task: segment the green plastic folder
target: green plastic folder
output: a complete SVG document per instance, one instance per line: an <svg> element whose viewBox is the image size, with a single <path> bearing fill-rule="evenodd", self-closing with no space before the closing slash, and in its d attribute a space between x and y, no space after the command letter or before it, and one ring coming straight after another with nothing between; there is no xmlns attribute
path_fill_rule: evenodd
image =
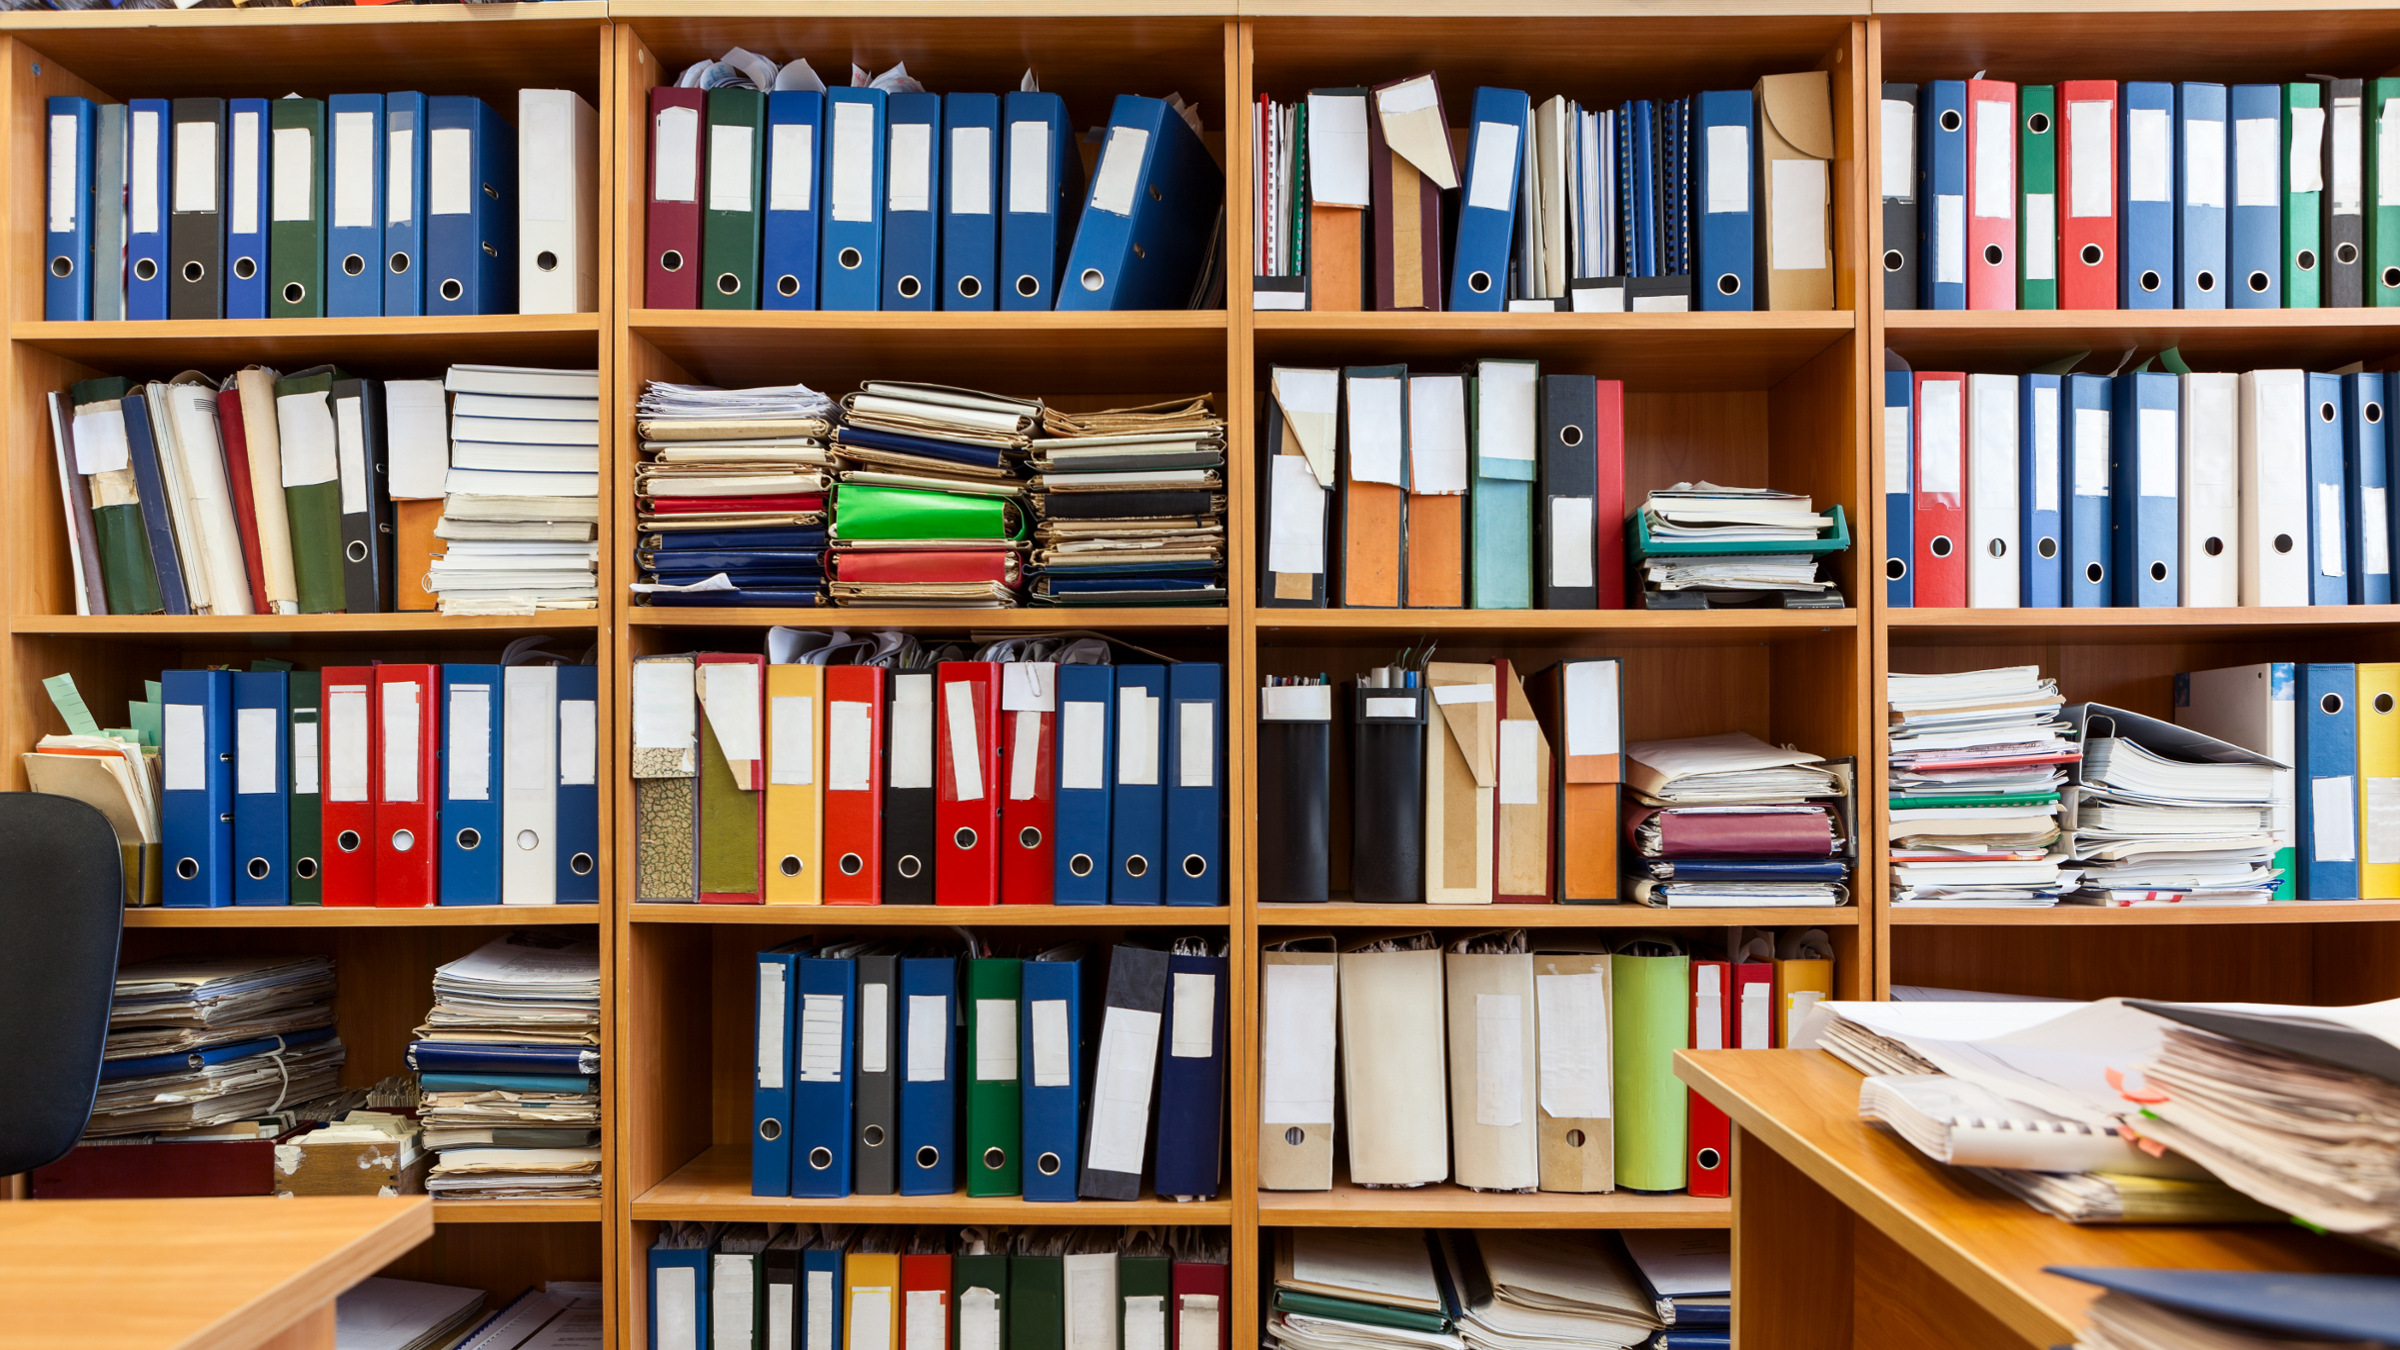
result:
<svg viewBox="0 0 2400 1350"><path fill-rule="evenodd" d="M1450 1320L1443 1315L1291 1290L1277 1289L1273 1297L1274 1307L1287 1312L1345 1322L1437 1333L1449 1330Z"/></svg>
<svg viewBox="0 0 2400 1350"><path fill-rule="evenodd" d="M326 243L325 196L325 104L317 99L281 98L270 102L271 152L268 315L274 318L322 318ZM305 172L305 189L285 177L296 179ZM309 609L303 596L303 612L323 612Z"/></svg>
<svg viewBox="0 0 2400 1350"><path fill-rule="evenodd" d="M2029 310L2058 308L2058 223L2056 185L2058 135L2055 86L2027 86L2019 88L2021 201L2019 215L2020 307Z"/></svg>
<svg viewBox="0 0 2400 1350"><path fill-rule="evenodd" d="M1632 520L1634 535L1633 547L1636 558L1659 556L1712 556L1758 554L1827 554L1847 551L1851 544L1845 513L1839 504L1827 506L1821 513L1831 517L1831 523L1814 541L1778 541L1766 544L1752 542L1716 543L1678 541L1656 542L1648 534L1646 514L1637 509Z"/></svg>
<svg viewBox="0 0 2400 1350"><path fill-rule="evenodd" d="M303 778L296 771L290 796L290 903L294 905L321 905L322 898L320 851L322 772ZM320 673L296 670L290 674L289 689L292 744L320 745Z"/></svg>
<svg viewBox="0 0 2400 1350"><path fill-rule="evenodd" d="M1017 1017L1022 985L1022 961L1015 958L982 958L969 961L967 980L967 1009L969 1016L969 1051L965 1066L968 1074L965 1129L967 1190L969 1196L1015 1196L1021 1192L1021 1089ZM1058 1261L1049 1261L1054 1317L1061 1277ZM1018 1257L1011 1270L1027 1265L1027 1258Z"/></svg>
<svg viewBox="0 0 2400 1350"><path fill-rule="evenodd" d="M130 467L87 476L95 543L106 610L111 616L162 613L163 602L132 472ZM122 421L118 405L134 388L131 380L120 377L103 377L77 382L70 387L68 400L75 416L104 416Z"/></svg>
<svg viewBox="0 0 2400 1350"><path fill-rule="evenodd" d="M2370 303L2379 307L2400 306L2400 181L2388 181L2381 171L2386 155L2400 155L2400 146L2388 149L2382 144L2386 134L2400 136L2400 126L2386 120L2400 111L2391 107L2393 100L2400 100L2400 78L2383 78L2364 81L2365 103L2362 113L2364 141L2365 202L2369 211L2366 260L2366 291L2373 297Z"/></svg>
<svg viewBox="0 0 2400 1350"><path fill-rule="evenodd" d="M842 541L994 542L1016 538L1024 521L1016 504L1002 497L843 482L835 488L833 536Z"/></svg>
<svg viewBox="0 0 2400 1350"><path fill-rule="evenodd" d="M1019 1254L1009 1258L1009 1287L1004 1325L1007 1337L1006 1350L1064 1350L1063 1259L1058 1256L1031 1256ZM1010 960L1012 988L1018 962ZM976 961L974 965L1003 964L995 961Z"/></svg>
<svg viewBox="0 0 2400 1350"><path fill-rule="evenodd" d="M2296 190L2288 170L2296 127L2295 109L2311 110L2314 127L2311 143L2320 148L2326 131L2322 120L2322 87L2314 80L2285 84L2283 104L2284 153L2286 164L2283 223L2284 239L2284 292L2286 308L2316 308L2321 306L2321 167L2323 160L2321 149L2310 149L2306 159L2320 188L2306 191Z"/></svg>
<svg viewBox="0 0 2400 1350"><path fill-rule="evenodd" d="M1616 1180L1619 1185L1637 1191L1675 1191L1686 1187L1688 1090L1675 1075L1672 1056L1689 1045L1690 958L1681 954L1649 956L1618 952L1611 957L1612 1020L1612 1067L1614 1082ZM1664 944L1640 943L1639 948L1655 948Z"/></svg>
<svg viewBox="0 0 2400 1350"><path fill-rule="evenodd" d="M341 613L346 607L343 566L341 487L334 465L330 395L335 382L350 377L334 366L316 366L275 381L285 483L285 502L300 613ZM321 434L324 480L291 487L295 474L311 471L298 466L306 440ZM304 395L324 395L323 399L287 409L282 400Z"/></svg>
<svg viewBox="0 0 2400 1350"><path fill-rule="evenodd" d="M2055 804L2060 800L2058 793L2052 793L1949 796L1908 799L1892 798L1889 803L1893 809L2004 807Z"/></svg>
<svg viewBox="0 0 2400 1350"><path fill-rule="evenodd" d="M766 95L753 89L717 88L706 94L707 132L707 165L703 183L701 305L705 309L758 309L757 281L761 246L763 167L765 144Z"/></svg>

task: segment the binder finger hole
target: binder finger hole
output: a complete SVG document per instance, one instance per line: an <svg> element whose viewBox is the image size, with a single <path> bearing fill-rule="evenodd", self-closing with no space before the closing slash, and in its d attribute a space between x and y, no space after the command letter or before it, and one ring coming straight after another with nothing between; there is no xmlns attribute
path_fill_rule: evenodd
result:
<svg viewBox="0 0 2400 1350"><path fill-rule="evenodd" d="M1146 876L1148 866L1146 858L1141 855L1128 855L1124 862L1124 869L1127 876L1131 878L1140 878Z"/></svg>
<svg viewBox="0 0 2400 1350"><path fill-rule="evenodd" d="M241 257L234 260L231 266L231 271L236 278L246 281L255 278L259 269L258 260L250 257Z"/></svg>
<svg viewBox="0 0 2400 1350"><path fill-rule="evenodd" d="M2163 582L2168 579L2168 565L2163 561L2154 561L2148 568L2149 578L2154 582Z"/></svg>
<svg viewBox="0 0 2400 1350"><path fill-rule="evenodd" d="M979 297L981 290L981 284L979 278L972 276L961 276L956 283L957 293L963 298L971 299Z"/></svg>
<svg viewBox="0 0 2400 1350"><path fill-rule="evenodd" d="M904 855L896 861L895 870L903 879L913 879L923 872L923 862L915 855Z"/></svg>
<svg viewBox="0 0 2400 1350"><path fill-rule="evenodd" d="M2105 572L2103 564L2096 562L2088 564L2085 570L2088 583L2099 584L2104 580Z"/></svg>
<svg viewBox="0 0 2400 1350"><path fill-rule="evenodd" d="M1106 281L1104 275L1099 269L1087 268L1080 274L1079 281L1086 291L1095 292L1100 290Z"/></svg>
<svg viewBox="0 0 2400 1350"><path fill-rule="evenodd" d="M132 268L135 279L144 282L152 281L157 277L158 269L155 260L145 258L137 261Z"/></svg>
<svg viewBox="0 0 2400 1350"><path fill-rule="evenodd" d="M569 860L569 870L577 876L591 875L596 865L594 857L590 853L579 852L572 855Z"/></svg>
<svg viewBox="0 0 2400 1350"><path fill-rule="evenodd" d="M2373 710L2379 714L2388 714L2393 711L2395 704L2394 696L2388 692L2376 694L2372 701Z"/></svg>
<svg viewBox="0 0 2400 1350"><path fill-rule="evenodd" d="M1039 278L1029 274L1022 274L1015 283L1016 291L1021 297L1030 298L1037 296L1042 288Z"/></svg>
<svg viewBox="0 0 2400 1350"><path fill-rule="evenodd" d="M2255 294L2264 294L2272 287L2272 278L2264 271L2255 270L2247 277L2247 284L2251 292Z"/></svg>
<svg viewBox="0 0 2400 1350"><path fill-rule="evenodd" d="M2380 423L2382 411L2379 403L2370 402L2365 404L2362 413L2365 421L2370 424Z"/></svg>
<svg viewBox="0 0 2400 1350"><path fill-rule="evenodd" d="M1694 1156L1700 1171L1715 1171L1723 1165L1723 1156L1716 1148L1703 1148Z"/></svg>
<svg viewBox="0 0 2400 1350"><path fill-rule="evenodd" d="M2216 282L2213 271L2203 270L2196 274L2195 281L2196 288L2203 293L2213 292Z"/></svg>
<svg viewBox="0 0 2400 1350"><path fill-rule="evenodd" d="M395 275L404 275L410 270L411 260L408 254L396 251L390 255L387 264L390 272Z"/></svg>
<svg viewBox="0 0 2400 1350"><path fill-rule="evenodd" d="M1284 1137L1287 1145L1297 1147L1305 1141L1306 1133L1302 1128L1294 1126L1287 1129Z"/></svg>
<svg viewBox="0 0 2400 1350"><path fill-rule="evenodd" d="M252 880L265 881L271 874L272 868L268 860L262 857L252 857L246 867L247 874Z"/></svg>
<svg viewBox="0 0 2400 1350"><path fill-rule="evenodd" d="M739 294L742 288L740 278L737 274L726 272L720 274L715 281L715 285L720 294L730 296Z"/></svg>
<svg viewBox="0 0 2400 1350"><path fill-rule="evenodd" d="M516 838L517 846L523 851L531 851L538 848L540 841L538 832L529 829L521 831Z"/></svg>
<svg viewBox="0 0 2400 1350"><path fill-rule="evenodd" d="M895 290L900 297L906 299L914 299L920 295L923 288L920 279L912 275L903 275L895 284Z"/></svg>
<svg viewBox="0 0 2400 1350"><path fill-rule="evenodd" d="M1042 832L1037 828L1028 826L1020 830L1019 839L1021 846L1028 849L1038 848L1042 841Z"/></svg>
<svg viewBox="0 0 2400 1350"><path fill-rule="evenodd" d="M821 1146L811 1150L807 1157L807 1161L812 1169L821 1171L829 1169L832 1164L832 1154L828 1148Z"/></svg>
<svg viewBox="0 0 2400 1350"><path fill-rule="evenodd" d="M343 830L337 835L336 842L338 848L345 853L349 853L357 851L361 844L361 836L354 830Z"/></svg>
<svg viewBox="0 0 2400 1350"><path fill-rule="evenodd" d="M345 556L351 563L362 563L366 561L368 554L368 545L363 541L355 540L345 545Z"/></svg>
<svg viewBox="0 0 2400 1350"><path fill-rule="evenodd" d="M1587 1138L1585 1132L1579 1129L1572 1129L1565 1134L1565 1141L1570 1147L1579 1148L1583 1146Z"/></svg>
<svg viewBox="0 0 2400 1350"><path fill-rule="evenodd" d="M2353 264L2358 260L2359 252L2357 245L2347 242L2336 245L2335 256L2337 264L2348 266Z"/></svg>
<svg viewBox="0 0 2400 1350"><path fill-rule="evenodd" d="M1056 1176L1063 1165L1059 1156L1054 1153L1046 1152L1039 1155L1036 1163L1037 1169L1044 1176Z"/></svg>
<svg viewBox="0 0 2400 1350"><path fill-rule="evenodd" d="M1715 285L1722 295L1731 296L1739 293L1743 287L1739 275L1729 273L1724 273L1719 276Z"/></svg>
<svg viewBox="0 0 2400 1350"><path fill-rule="evenodd" d="M2149 293L2154 293L2159 290L2163 282L2161 275L2154 270L2145 270L2140 275L2137 283L2142 291Z"/></svg>
<svg viewBox="0 0 2400 1350"><path fill-rule="evenodd" d="M2295 266L2302 271L2313 271L2317 262L2316 253L2312 250L2303 249L2297 252L2294 258Z"/></svg>
<svg viewBox="0 0 2400 1350"><path fill-rule="evenodd" d="M683 268L685 259L680 250L669 249L661 252L658 260L661 270L669 272L678 272ZM394 254L396 263L402 255ZM396 266L395 270L401 270Z"/></svg>
<svg viewBox="0 0 2400 1350"><path fill-rule="evenodd" d="M442 300L455 302L463 298L463 284L454 278L443 281L438 289Z"/></svg>
<svg viewBox="0 0 2400 1350"><path fill-rule="evenodd" d="M1205 876L1208 870L1207 860L1199 854L1187 854L1181 864L1183 872L1187 877L1197 879Z"/></svg>
<svg viewBox="0 0 2400 1350"><path fill-rule="evenodd" d="M987 1148L982 1157L983 1165L990 1170L998 1170L1004 1167L1007 1160L1005 1150L997 1147Z"/></svg>
<svg viewBox="0 0 2400 1350"><path fill-rule="evenodd" d="M1585 437L1581 425L1570 423L1560 428L1559 437L1561 443L1566 446L1572 448L1580 445Z"/></svg>
<svg viewBox="0 0 2400 1350"><path fill-rule="evenodd" d="M2320 699L2321 710L2328 715L2337 715L2341 713L2346 705L2342 696L2337 692L2330 692L2323 695Z"/></svg>
<svg viewBox="0 0 2400 1350"><path fill-rule="evenodd" d="M319 867L317 859L310 857L302 857L293 863L293 870L295 877L301 880L313 880L318 876Z"/></svg>
<svg viewBox="0 0 2400 1350"><path fill-rule="evenodd" d="M50 265L51 275L58 278L66 278L72 275L74 271L74 262L72 258L64 255L53 256Z"/></svg>
<svg viewBox="0 0 2400 1350"><path fill-rule="evenodd" d="M391 837L391 843L394 851L404 853L412 851L416 841L412 831L404 829L394 831Z"/></svg>
<svg viewBox="0 0 2400 1350"><path fill-rule="evenodd" d="M2329 424L2336 420L2338 411L2334 403L2330 401L2320 402L2318 413L2320 420Z"/></svg>
<svg viewBox="0 0 2400 1350"><path fill-rule="evenodd" d="M1962 124L1962 115L1956 110L1943 110L1939 117L1939 124L1942 131L1949 132L1955 132L1959 130Z"/></svg>
<svg viewBox="0 0 2400 1350"><path fill-rule="evenodd" d="M200 865L195 858L185 857L178 860L175 867L176 874L180 879L188 881L195 880L200 873Z"/></svg>
<svg viewBox="0 0 2400 1350"><path fill-rule="evenodd" d="M1896 581L1905 579L1909 570L1907 560L1895 557L1886 559L1885 569L1887 580Z"/></svg>
<svg viewBox="0 0 2400 1350"><path fill-rule="evenodd" d="M962 827L954 832L954 844L963 851L973 849L978 841L976 831L971 828Z"/></svg>
<svg viewBox="0 0 2400 1350"><path fill-rule="evenodd" d="M2047 113L2035 112L2028 118L2027 128L2030 133L2036 135L2046 134L2050 129L2050 119Z"/></svg>
<svg viewBox="0 0 2400 1350"><path fill-rule="evenodd" d="M1987 550L1990 556L1997 558L2004 558L2008 552L2008 543L2003 539L1995 538L1987 542Z"/></svg>
<svg viewBox="0 0 2400 1350"><path fill-rule="evenodd" d="M2105 259L2105 251L2102 245L2094 243L2090 243L2083 246L2079 253L2080 260L2087 266L2097 266Z"/></svg>
<svg viewBox="0 0 2400 1350"><path fill-rule="evenodd" d="M782 1136L783 1130L781 1122L772 1118L763 1118L758 1123L758 1134L762 1140L770 1142L776 1141Z"/></svg>
<svg viewBox="0 0 2400 1350"><path fill-rule="evenodd" d="M207 273L207 266L203 263L195 260L186 262L181 270L182 278L188 283L197 284L205 280Z"/></svg>
<svg viewBox="0 0 2400 1350"><path fill-rule="evenodd" d="M844 876L858 876L863 867L863 861L857 853L845 853L839 860L838 865L839 869Z"/></svg>
<svg viewBox="0 0 2400 1350"><path fill-rule="evenodd" d="M479 847L481 841L480 832L472 827L460 829L455 836L456 846L463 851L472 851Z"/></svg>
<svg viewBox="0 0 2400 1350"><path fill-rule="evenodd" d="M787 855L779 862L779 870L785 877L797 877L803 872L802 860L793 855Z"/></svg>
<svg viewBox="0 0 2400 1350"><path fill-rule="evenodd" d="M860 250L854 247L848 247L841 250L837 255L837 264L846 270L855 270L863 263L863 255Z"/></svg>
<svg viewBox="0 0 2400 1350"><path fill-rule="evenodd" d="M1954 543L1948 536L1936 536L1929 542L1928 551L1936 558L1948 558L1954 550Z"/></svg>
<svg viewBox="0 0 2400 1350"><path fill-rule="evenodd" d="M799 282L796 276L791 274L786 274L778 278L776 285L777 293L786 298L791 298L797 295L799 288Z"/></svg>
<svg viewBox="0 0 2400 1350"><path fill-rule="evenodd" d="M2004 259L2004 251L1998 244L1987 245L1984 251L1984 261L1991 266L1999 266Z"/></svg>
<svg viewBox="0 0 2400 1350"><path fill-rule="evenodd" d="M1905 256L1900 250L1892 249L1885 252L1883 256L1883 267L1888 272L1899 272L1905 265Z"/></svg>
<svg viewBox="0 0 2400 1350"><path fill-rule="evenodd" d="M2204 553L2211 557L2217 557L2223 555L2225 545L2222 539L2218 537L2210 537L2203 542L2202 547Z"/></svg>
<svg viewBox="0 0 2400 1350"><path fill-rule="evenodd" d="M535 260L536 266L540 271L547 272L555 271L559 262L558 255L554 251L544 250L537 254Z"/></svg>
<svg viewBox="0 0 2400 1350"><path fill-rule="evenodd" d="M938 1148L929 1145L920 1147L915 1153L915 1164L923 1169L930 1169L938 1165L941 1156Z"/></svg>
<svg viewBox="0 0 2400 1350"><path fill-rule="evenodd" d="M886 1131L879 1125L869 1124L862 1130L861 1139L863 1144L870 1148L881 1147L886 1141Z"/></svg>
<svg viewBox="0 0 2400 1350"><path fill-rule="evenodd" d="M2273 548L2279 554L2288 554L2292 552L2296 542L2290 534L2278 534L2273 541Z"/></svg>
<svg viewBox="0 0 2400 1350"><path fill-rule="evenodd" d="M1071 857L1068 864L1070 872L1076 877L1081 878L1090 876L1094 867L1093 860L1089 854L1079 853Z"/></svg>
<svg viewBox="0 0 2400 1350"><path fill-rule="evenodd" d="M2038 556L2045 560L2053 559L2057 556L2059 549L2057 541L2053 538L2044 537L2038 541L2036 547Z"/></svg>
<svg viewBox="0 0 2400 1350"><path fill-rule="evenodd" d="M1470 291L1478 295L1488 293L1491 289L1493 282L1492 275L1487 271L1477 270L1470 273L1467 278L1467 285Z"/></svg>
<svg viewBox="0 0 2400 1350"><path fill-rule="evenodd" d="M345 275L355 277L363 275L366 265L363 256L354 253L344 257L341 264L342 269Z"/></svg>

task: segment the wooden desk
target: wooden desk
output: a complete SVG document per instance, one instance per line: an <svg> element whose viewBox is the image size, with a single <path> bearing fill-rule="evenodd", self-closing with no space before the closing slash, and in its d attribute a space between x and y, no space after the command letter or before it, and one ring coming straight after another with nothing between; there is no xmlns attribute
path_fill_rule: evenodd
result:
<svg viewBox="0 0 2400 1350"><path fill-rule="evenodd" d="M0 1350L330 1350L334 1346L334 1298L433 1235L432 1206L428 1199L241 1197L216 1199L35 1201L0 1205Z"/></svg>
<svg viewBox="0 0 2400 1350"><path fill-rule="evenodd" d="M1859 1074L1820 1050L1679 1052L1677 1074L1728 1114L1734 1123L1734 1296L1736 1344L1744 1350L1846 1350L1863 1347L1939 1350L2019 1350L2073 1343L2097 1288L2041 1272L2049 1264L2215 1269L2396 1271L2396 1263L2342 1242L2283 1226L2077 1226L2053 1219L1962 1171L1930 1162L1894 1134L1857 1117Z"/></svg>

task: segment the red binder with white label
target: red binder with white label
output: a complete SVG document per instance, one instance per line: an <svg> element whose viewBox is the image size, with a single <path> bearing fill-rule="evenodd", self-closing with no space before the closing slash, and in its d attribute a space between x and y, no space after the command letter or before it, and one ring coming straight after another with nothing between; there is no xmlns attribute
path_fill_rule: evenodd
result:
<svg viewBox="0 0 2400 1350"><path fill-rule="evenodd" d="M935 696L935 903L946 905L993 905L999 903L1000 848L998 800L1003 768L998 751L1000 723L1000 666L989 662L942 662L936 667Z"/></svg>
<svg viewBox="0 0 2400 1350"><path fill-rule="evenodd" d="M381 907L419 907L435 904L438 894L439 717L438 712L439 667L431 665L379 665L374 668L373 712L376 738L374 800L374 903Z"/></svg>
<svg viewBox="0 0 2400 1350"><path fill-rule="evenodd" d="M827 666L824 677L826 708L826 777L823 791L826 869L823 900L829 904L880 904L882 868L883 724L888 672L879 666Z"/></svg>
<svg viewBox="0 0 2400 1350"><path fill-rule="evenodd" d="M1966 81L1967 109L1968 190L1966 195L1968 260L1967 308L1979 310L2015 310L2018 302L2017 213L2018 209L2017 136L2017 86L2010 82L1987 80Z"/></svg>
<svg viewBox="0 0 2400 1350"><path fill-rule="evenodd" d="M1730 1122L1726 1114L1695 1091L1689 1091L1689 1152L1688 1193L1697 1197L1725 1197L1730 1195ZM1731 965L1725 961L1691 961L1691 1047L1696 1050L1731 1048Z"/></svg>
<svg viewBox="0 0 2400 1350"><path fill-rule="evenodd" d="M647 308L697 309L699 302L702 142L706 91L661 85L650 90L647 174L647 274L643 302Z"/></svg>
<svg viewBox="0 0 2400 1350"><path fill-rule="evenodd" d="M371 667L329 667L321 670L321 756L322 904L329 907L362 907L376 905L376 787L380 720L375 714L375 670Z"/></svg>
<svg viewBox="0 0 2400 1350"><path fill-rule="evenodd" d="M1000 901L1005 904L1051 904L1055 895L1056 665L1048 662L1019 662L1000 665L1001 861Z"/></svg>
<svg viewBox="0 0 2400 1350"><path fill-rule="evenodd" d="M2119 237L2117 195L2118 85L2113 81L2067 81L2058 86L2057 102L2061 112L2060 160L2058 166L2060 307L2070 310L2119 308Z"/></svg>
<svg viewBox="0 0 2400 1350"><path fill-rule="evenodd" d="M1916 586L1916 608L1966 607L1964 438L1965 434L1965 376L1960 373L1918 373L1915 378L1915 485L1914 518Z"/></svg>

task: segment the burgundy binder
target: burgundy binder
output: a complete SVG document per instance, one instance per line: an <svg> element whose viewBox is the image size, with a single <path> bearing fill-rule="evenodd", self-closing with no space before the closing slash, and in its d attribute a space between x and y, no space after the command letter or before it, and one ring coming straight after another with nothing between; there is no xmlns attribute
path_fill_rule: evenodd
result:
<svg viewBox="0 0 2400 1350"><path fill-rule="evenodd" d="M662 86L650 89L647 182L647 277L643 304L650 309L699 307L701 192L703 177L704 90ZM667 150L666 179L661 178L661 149Z"/></svg>

